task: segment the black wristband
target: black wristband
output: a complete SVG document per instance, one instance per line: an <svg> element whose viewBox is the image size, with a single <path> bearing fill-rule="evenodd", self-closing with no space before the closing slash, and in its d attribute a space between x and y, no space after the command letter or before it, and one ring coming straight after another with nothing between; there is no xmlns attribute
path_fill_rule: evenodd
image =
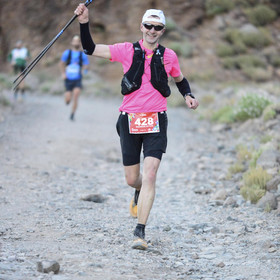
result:
<svg viewBox="0 0 280 280"><path fill-rule="evenodd" d="M83 47L84 53L88 55L92 55L95 49L95 43L94 43L90 34L89 27L89 22L83 24L81 23L80 22L80 26L81 42Z"/></svg>
<svg viewBox="0 0 280 280"><path fill-rule="evenodd" d="M191 89L189 84L186 78L184 77L182 81L181 82L177 82L176 85L179 91L185 99L186 94L187 95L188 95L192 97L193 99L194 97L191 93Z"/></svg>

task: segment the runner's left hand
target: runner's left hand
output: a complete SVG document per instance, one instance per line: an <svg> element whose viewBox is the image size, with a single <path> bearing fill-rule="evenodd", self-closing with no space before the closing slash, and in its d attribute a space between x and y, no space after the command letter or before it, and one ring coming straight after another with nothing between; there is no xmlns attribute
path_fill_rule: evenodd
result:
<svg viewBox="0 0 280 280"><path fill-rule="evenodd" d="M187 105L190 109L194 109L194 110L199 106L199 102L195 99L190 96L186 96L185 101Z"/></svg>

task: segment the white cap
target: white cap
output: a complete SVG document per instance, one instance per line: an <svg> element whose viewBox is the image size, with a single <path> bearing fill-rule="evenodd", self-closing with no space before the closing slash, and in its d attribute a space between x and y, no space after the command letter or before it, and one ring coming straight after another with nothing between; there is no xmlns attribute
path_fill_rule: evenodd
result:
<svg viewBox="0 0 280 280"><path fill-rule="evenodd" d="M150 9L146 11L142 19L142 23L149 21L155 21L153 22L163 23L161 24L165 25L165 18L164 14L162 10L152 9ZM155 17L150 17L152 16L157 16Z"/></svg>

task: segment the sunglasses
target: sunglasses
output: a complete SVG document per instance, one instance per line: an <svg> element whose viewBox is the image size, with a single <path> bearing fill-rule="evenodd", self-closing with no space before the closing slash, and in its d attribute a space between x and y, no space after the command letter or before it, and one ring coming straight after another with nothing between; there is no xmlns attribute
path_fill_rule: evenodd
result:
<svg viewBox="0 0 280 280"><path fill-rule="evenodd" d="M147 23L143 23L143 25L146 29L151 30L153 27L155 31L160 31L165 27L161 25L155 25Z"/></svg>

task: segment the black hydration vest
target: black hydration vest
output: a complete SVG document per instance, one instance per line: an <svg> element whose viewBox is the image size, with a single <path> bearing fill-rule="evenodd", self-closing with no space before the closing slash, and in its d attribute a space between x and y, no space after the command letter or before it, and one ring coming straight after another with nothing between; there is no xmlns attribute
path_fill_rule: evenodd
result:
<svg viewBox="0 0 280 280"><path fill-rule="evenodd" d="M72 51L73 50L69 49L68 56L66 61L66 65L67 65L71 64L72 56ZM81 50L79 53L80 53L79 56L79 64L81 68L83 65L83 56L82 58L83 54Z"/></svg>
<svg viewBox="0 0 280 280"><path fill-rule="evenodd" d="M132 65L131 65L129 70L125 73L121 83L121 91L123 95L129 94L137 90L141 87L142 81L142 77L144 73L145 55L145 51L141 49L139 42L135 42L137 43L133 43L134 52ZM152 58L150 67L151 71L151 83L155 89L159 91L164 97L168 97L171 93L170 89L168 85L168 79L167 74L164 67L163 57L165 49L163 46L159 45L157 49L154 52Z"/></svg>

